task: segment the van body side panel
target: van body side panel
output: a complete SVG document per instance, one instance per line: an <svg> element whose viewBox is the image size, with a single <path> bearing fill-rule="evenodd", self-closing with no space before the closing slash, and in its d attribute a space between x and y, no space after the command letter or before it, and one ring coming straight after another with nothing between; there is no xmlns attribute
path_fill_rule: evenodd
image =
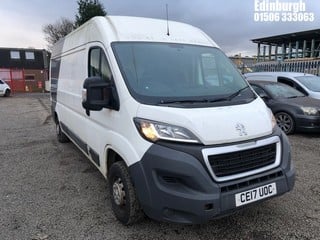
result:
<svg viewBox="0 0 320 240"><path fill-rule="evenodd" d="M62 54L61 58L59 79L58 80L57 103L55 112L56 110L60 122L67 126L70 131L80 139L84 142L87 142L86 127L88 123L85 113L82 107L82 85L83 77L87 75L86 66L86 49L84 46L80 46L72 51L70 51L66 54Z"/></svg>
<svg viewBox="0 0 320 240"><path fill-rule="evenodd" d="M133 120L130 116L134 116L137 110L138 104L133 101L121 105L120 111L116 111L105 109L98 112L91 111L90 116L88 119L87 127L88 145L99 153L100 157L100 164L101 168L100 171L106 176L107 173L106 160L108 156L105 155L106 149L109 148L116 152L126 163L127 167L141 160L142 157L146 150L150 147L151 143L144 140L138 133Z"/></svg>

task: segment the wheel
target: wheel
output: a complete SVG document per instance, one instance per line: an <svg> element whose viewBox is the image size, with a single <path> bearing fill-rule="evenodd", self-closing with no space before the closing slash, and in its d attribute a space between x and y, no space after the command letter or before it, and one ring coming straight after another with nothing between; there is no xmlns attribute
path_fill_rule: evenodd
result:
<svg viewBox="0 0 320 240"><path fill-rule="evenodd" d="M294 132L295 128L295 124L293 118L288 113L284 112L280 112L276 114L275 113L275 117L278 125L281 129L281 130L287 134L292 134Z"/></svg>
<svg viewBox="0 0 320 240"><path fill-rule="evenodd" d="M6 89L4 96L7 97L9 97L11 93L10 89Z"/></svg>
<svg viewBox="0 0 320 240"><path fill-rule="evenodd" d="M65 143L70 141L68 137L62 132L61 127L58 121L56 123L56 130L57 138L60 143Z"/></svg>
<svg viewBox="0 0 320 240"><path fill-rule="evenodd" d="M113 163L110 169L108 174L109 186L110 197L113 211L116 217L121 223L125 225L129 225L141 220L143 216L144 216L138 200L136 195L135 190L130 178L127 167L123 161L118 161Z"/></svg>

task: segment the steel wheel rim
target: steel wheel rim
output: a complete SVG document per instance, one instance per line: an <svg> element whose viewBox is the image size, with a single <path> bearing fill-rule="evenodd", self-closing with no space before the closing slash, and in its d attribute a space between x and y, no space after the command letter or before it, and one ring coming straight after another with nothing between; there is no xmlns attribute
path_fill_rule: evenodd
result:
<svg viewBox="0 0 320 240"><path fill-rule="evenodd" d="M121 178L119 178L115 180L112 187L113 191L113 198L116 205L120 206L125 205L126 201L125 197L126 195L124 190L124 186L122 182Z"/></svg>

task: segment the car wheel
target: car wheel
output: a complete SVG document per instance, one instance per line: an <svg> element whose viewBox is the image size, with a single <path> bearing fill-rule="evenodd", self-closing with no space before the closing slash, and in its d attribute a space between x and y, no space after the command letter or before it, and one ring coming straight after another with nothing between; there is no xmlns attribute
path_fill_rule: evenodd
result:
<svg viewBox="0 0 320 240"><path fill-rule="evenodd" d="M292 134L294 132L295 128L295 124L293 119L290 114L289 114L285 112L278 112L280 113L276 113L275 116L277 123L281 130L287 134Z"/></svg>
<svg viewBox="0 0 320 240"><path fill-rule="evenodd" d="M56 130L57 138L60 143L65 143L70 141L68 137L62 132L61 127L58 121L56 124Z"/></svg>
<svg viewBox="0 0 320 240"><path fill-rule="evenodd" d="M129 225L134 223L140 220L144 216L138 200L136 194L135 190L130 178L127 167L123 161L119 161L114 163L113 163L108 173L109 189L112 207L114 213L116 217L121 223L125 225Z"/></svg>
<svg viewBox="0 0 320 240"><path fill-rule="evenodd" d="M6 89L4 96L7 97L9 97L11 93L10 89Z"/></svg>

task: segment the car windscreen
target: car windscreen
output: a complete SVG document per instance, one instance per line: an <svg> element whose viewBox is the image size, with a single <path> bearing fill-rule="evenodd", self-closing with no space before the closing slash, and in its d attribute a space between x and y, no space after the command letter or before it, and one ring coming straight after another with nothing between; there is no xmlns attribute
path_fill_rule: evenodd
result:
<svg viewBox="0 0 320 240"><path fill-rule="evenodd" d="M316 76L302 76L298 77L294 77L305 86L312 91L316 92L320 92L320 77Z"/></svg>
<svg viewBox="0 0 320 240"><path fill-rule="evenodd" d="M264 84L264 88L271 94L273 98L291 98L300 97L304 97L305 95L297 90L289 86L284 84L275 83L271 83L269 84Z"/></svg>
<svg viewBox="0 0 320 240"><path fill-rule="evenodd" d="M173 102L205 102L221 101L225 99L235 101L240 99L249 98L253 99L255 96L241 75L228 58L217 48L194 45L167 43L135 42L113 42L112 47L123 77L131 94L137 101L148 104L155 104Z"/></svg>

